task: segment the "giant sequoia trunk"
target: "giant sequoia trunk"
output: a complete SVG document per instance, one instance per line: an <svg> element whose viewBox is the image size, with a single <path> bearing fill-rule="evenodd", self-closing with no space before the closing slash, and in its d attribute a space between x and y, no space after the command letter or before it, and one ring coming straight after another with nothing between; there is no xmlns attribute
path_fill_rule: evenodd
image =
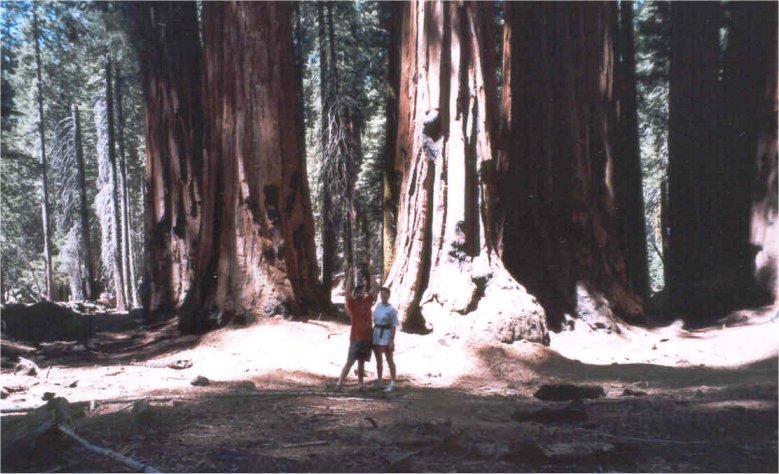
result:
<svg viewBox="0 0 779 474"><path fill-rule="evenodd" d="M687 312L705 309L713 293L705 288L724 287L715 283L723 244L717 194L723 191L721 156L718 147L718 122L720 101L718 79L720 60L719 34L720 5L715 2L674 2L671 6L672 34L669 88L669 154L668 177L669 181L668 224L670 229L669 242L669 253L666 257L666 282L672 308Z"/></svg>
<svg viewBox="0 0 779 474"><path fill-rule="evenodd" d="M497 173L500 178L500 190L496 205L497 220L496 237L503 260L519 281L538 297L546 312L551 327L560 328L566 314L585 318L618 316L630 321L640 321L643 313L642 301L628 277L620 232L623 217L619 210L638 205L636 201L622 202L615 181L626 166L635 167L636 152L622 156L616 140L617 125L612 28L616 20L616 4L603 2L505 2L504 84L501 145Z"/></svg>
<svg viewBox="0 0 779 474"><path fill-rule="evenodd" d="M207 148L204 156L202 214L199 245L194 265L196 279L181 313L182 329L199 330L206 324L209 315L243 316L249 312L262 315L284 314L322 305L325 299L320 290L313 237L313 222L304 156L300 147L297 109L300 99L293 49L289 3L233 2L206 4L204 9L205 67L204 97L207 122Z"/></svg>
<svg viewBox="0 0 779 474"><path fill-rule="evenodd" d="M734 294L727 295L731 301L751 305L770 303L777 299L777 261L779 249L776 220L777 212L777 4L773 2L731 2L731 19L724 68L724 127L722 132L725 169L720 174L725 177L723 189L719 192L723 235L722 273L731 277L724 290L730 289Z"/></svg>
<svg viewBox="0 0 779 474"><path fill-rule="evenodd" d="M194 2L150 2L137 5L140 23L139 36L142 42L141 56L146 119L146 256L144 279L150 287L151 298L148 305L152 315L170 315L181 306L194 278L194 253L197 246L202 206L207 204L201 194L203 138L203 116L201 104L201 63L196 6Z"/></svg>
<svg viewBox="0 0 779 474"><path fill-rule="evenodd" d="M187 333L206 329L212 318L223 319L234 316L282 314L327 303L319 285L313 237L313 223L304 157L299 143L300 93L294 56L289 4L252 2L207 3L204 7L205 50L201 57L194 2L147 3L142 11L148 39L143 57L145 98L147 106L148 250L147 275L153 280L152 309L178 310L180 327Z"/></svg>
<svg viewBox="0 0 779 474"><path fill-rule="evenodd" d="M493 247L488 194L493 193L490 169L493 162L491 135L496 102L489 42L492 35L492 9L490 3L413 2L404 6L402 33L402 64L399 104L396 168L402 175L395 255L387 280L406 327L412 329L424 319L429 323L447 325L454 313L479 315L473 321L478 327L489 330L506 342L521 339L548 341L543 311L536 302L507 272Z"/></svg>

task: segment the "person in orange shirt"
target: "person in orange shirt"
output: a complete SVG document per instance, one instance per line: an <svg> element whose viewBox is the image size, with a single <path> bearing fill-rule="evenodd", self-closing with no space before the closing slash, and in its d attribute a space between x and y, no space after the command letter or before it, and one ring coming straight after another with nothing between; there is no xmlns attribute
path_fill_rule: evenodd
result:
<svg viewBox="0 0 779 474"><path fill-rule="evenodd" d="M354 282L354 268L350 268L347 273L345 286L346 310L351 322L350 343L347 360L341 372L335 388L340 388L354 363L358 361L358 389L363 390L364 368L365 361L370 361L372 349L373 336L372 331L372 308L378 292L378 286L373 280L370 268L366 265L363 269L364 283L355 287Z"/></svg>

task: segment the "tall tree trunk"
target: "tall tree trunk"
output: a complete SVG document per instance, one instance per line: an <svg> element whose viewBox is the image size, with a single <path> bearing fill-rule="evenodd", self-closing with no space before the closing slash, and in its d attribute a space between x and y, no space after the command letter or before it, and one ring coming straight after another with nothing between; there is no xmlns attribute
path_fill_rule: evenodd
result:
<svg viewBox="0 0 779 474"><path fill-rule="evenodd" d="M615 150L618 158L614 160L614 182L616 189L615 203L621 218L621 240L623 244L627 275L633 290L646 302L650 292L647 245L639 138L635 51L633 29L633 14L634 2L625 1L620 2L619 21L617 28L617 59L615 67L615 79L618 104L616 142Z"/></svg>
<svg viewBox="0 0 779 474"><path fill-rule="evenodd" d="M335 30L333 17L334 1L327 1L327 23L329 52L330 80L332 81L330 85L333 97L337 96L339 89L339 81L337 65L336 45L335 38Z"/></svg>
<svg viewBox="0 0 779 474"><path fill-rule="evenodd" d="M386 23L385 27L388 33L388 63L386 87L386 126L382 180L382 266L383 276L386 277L392 264L396 232L396 224L398 200L398 178L395 169L395 158L398 128L398 110L400 79L401 25L405 24L401 16L405 10L399 2L385 2L382 6L386 9L385 13Z"/></svg>
<svg viewBox="0 0 779 474"><path fill-rule="evenodd" d="M321 306L325 300L320 291L313 237L313 223L304 157L300 148L297 118L301 95L297 87L295 62L288 60L294 55L290 17L291 7L288 3L233 2L204 4L205 66L205 95L208 138L203 170L203 212L200 229L200 238L195 264L196 280L181 311L182 329L195 330L202 328L209 313L241 317L248 312L264 315L283 314Z"/></svg>
<svg viewBox="0 0 779 474"><path fill-rule="evenodd" d="M112 227L113 245L116 250L113 260L113 273L116 302L116 308L123 311L126 307L127 294L122 263L122 243L120 209L120 188L118 168L115 146L115 135L113 107L112 67L110 57L106 64L106 113L108 132L108 156L111 164L112 204Z"/></svg>
<svg viewBox="0 0 779 474"><path fill-rule="evenodd" d="M195 2L147 2L133 4L140 21L137 36L142 44L140 57L142 69L146 119L146 258L144 264L145 293L149 294L148 310L153 318L172 314L181 307L194 279L195 253L203 211L201 207L214 204L205 202L201 184L203 171L204 119L201 103L201 55L196 7ZM189 330L191 325L188 320L184 325Z"/></svg>
<svg viewBox="0 0 779 474"><path fill-rule="evenodd" d="M37 88L38 124L40 147L41 177L42 190L43 198L41 207L42 215L42 223L44 242L44 254L45 270L46 292L45 296L48 300L52 300L52 277L51 254L50 221L50 211L48 197L48 164L45 145L44 117L43 104L42 73L42 65L40 47L40 32L38 23L37 6L33 5L33 30L35 53Z"/></svg>
<svg viewBox="0 0 779 474"><path fill-rule="evenodd" d="M614 59L612 28L616 19L616 5L605 2L559 3L507 2L505 6L504 71L503 109L501 151L496 172L500 178L500 191L496 201L497 215L496 240L507 267L538 298L545 309L550 326L559 330L566 314L592 318L617 316L632 321L641 320L643 310L640 297L631 289L620 239L620 205L615 187L616 163L636 158L618 156L614 77Z"/></svg>
<svg viewBox="0 0 779 474"><path fill-rule="evenodd" d="M387 280L405 327L412 329L424 320L429 325L446 327L462 319L451 317L452 313L476 315L469 319L472 328L490 331L505 342L521 339L548 341L543 310L509 274L493 249L487 197L494 191L490 173L483 172L494 166L491 145L493 115L497 100L489 81L494 75L491 62L481 51L491 34L492 3L413 2L403 5L402 69L399 101L397 165L402 177L395 255Z"/></svg>
<svg viewBox="0 0 779 474"><path fill-rule="evenodd" d="M708 300L712 293L704 287L720 286L715 283L721 240L716 194L722 187L722 178L719 174L720 158L718 151L718 112L720 104L718 79L720 50L719 46L720 4L715 2L673 2L671 6L672 35L669 86L669 155L668 174L669 184L668 221L670 230L669 253L666 260L669 278L666 282L672 308L682 311L705 311L715 302Z"/></svg>
<svg viewBox="0 0 779 474"><path fill-rule="evenodd" d="M328 148L332 151L324 159L329 170L331 177L341 182L341 192L335 195L331 192L331 203L333 199L342 201L333 210L339 214L339 220L342 224L342 247L346 266L351 268L354 264L354 242L353 233L355 217L355 208L353 199L354 181L353 136L349 127L349 118L350 112L348 106L341 102L336 43L336 36L333 15L334 1L327 1L327 25L329 53L329 111L330 130Z"/></svg>
<svg viewBox="0 0 779 474"><path fill-rule="evenodd" d="M729 7L731 12L727 48L724 65L724 121L721 135L724 141L725 169L720 173L725 179L723 189L717 195L721 198L718 204L722 210L722 235L726 239L723 245L722 272L730 277L726 287L731 290L730 299L751 306L775 302L779 291L777 280L777 264L779 241L776 222L777 212L777 4L773 2L730 2Z"/></svg>
<svg viewBox="0 0 779 474"><path fill-rule="evenodd" d="M325 179L323 179L321 193L321 217L322 226L321 230L322 248L322 286L326 292L330 292L332 285L333 267L335 262L336 246L336 233L337 225L334 221L332 197ZM332 102L331 82L328 65L329 57L327 46L324 2L317 2L319 55L320 65L321 137L321 150L327 150L328 123L327 118Z"/></svg>
<svg viewBox="0 0 779 474"><path fill-rule="evenodd" d="M73 127L76 160L78 177L80 210L81 249L84 257L84 271L85 281L82 286L84 286L84 295L87 300L95 300L96 284L94 276L92 251L90 239L88 211L85 171L81 134L80 115L77 105L73 104L71 108Z"/></svg>
<svg viewBox="0 0 779 474"><path fill-rule="evenodd" d="M120 212L122 249L121 253L123 278L125 283L127 300L134 306L138 305L135 274L132 264L129 211L129 202L130 198L127 180L127 171L125 147L123 101L123 82L119 66L116 66L115 92L116 102L116 113L117 125L116 130L119 153L119 176Z"/></svg>

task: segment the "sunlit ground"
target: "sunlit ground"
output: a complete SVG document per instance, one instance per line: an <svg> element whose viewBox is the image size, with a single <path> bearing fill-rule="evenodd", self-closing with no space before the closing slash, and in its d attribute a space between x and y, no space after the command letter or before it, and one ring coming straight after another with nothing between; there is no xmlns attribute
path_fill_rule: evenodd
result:
<svg viewBox="0 0 779 474"><path fill-rule="evenodd" d="M697 331L683 330L681 322L655 330L623 327L620 335L590 328L580 321L575 330L552 335L550 347L520 341L510 345L488 340L481 335L468 333L455 325L424 336L399 333L396 342L396 357L401 387L457 388L475 393L499 393L529 396L542 382L575 378L585 365L604 382L619 383L619 367L653 367L670 369L658 372L658 377L685 377L685 369L720 368L729 370L768 360L776 360L779 351L778 322L773 318L777 307L750 313L747 324L733 327L715 327ZM346 358L350 326L340 322L291 322L275 319L246 327L229 327L207 334L196 347L159 356L155 360L187 359L192 361L192 367L182 370L126 364L99 365L84 367L40 364L44 374L22 395L14 395L0 402L2 408L40 405L44 392L53 392L72 401L87 401L179 392L232 390L242 382L256 383L262 389L306 386L313 390L329 390L328 383L335 380ZM2 385L31 384L30 378L5 373ZM204 376L212 382L209 388L194 387L189 383L197 376ZM368 381L375 377L375 360L366 364ZM346 389L355 390L356 378L351 373Z"/></svg>
<svg viewBox="0 0 779 474"><path fill-rule="evenodd" d="M776 358L779 353L779 319L775 318L779 306L772 306L754 310L740 311L731 318L748 317L743 325L717 326L701 330L685 330L680 320L666 327L652 330L621 326L622 335L608 334L603 331L595 331L579 321L576 331L557 334L552 337L551 348L567 358L575 359L587 364L644 363L675 367L698 366L734 368L770 358Z"/></svg>

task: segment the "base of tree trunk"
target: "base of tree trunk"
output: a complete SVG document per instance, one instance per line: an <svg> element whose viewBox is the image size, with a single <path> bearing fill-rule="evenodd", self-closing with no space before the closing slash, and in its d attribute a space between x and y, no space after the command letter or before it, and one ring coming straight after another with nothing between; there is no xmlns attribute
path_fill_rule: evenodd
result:
<svg viewBox="0 0 779 474"><path fill-rule="evenodd" d="M498 261L490 263L486 257L478 257L471 263L471 271L453 268L441 271L453 265L445 265L436 271L420 302L420 315L428 332L451 327L452 319L467 316L469 320L466 324L470 331L478 332L492 339L508 344L522 340L548 345L550 341L545 312L537 300L520 285Z"/></svg>

